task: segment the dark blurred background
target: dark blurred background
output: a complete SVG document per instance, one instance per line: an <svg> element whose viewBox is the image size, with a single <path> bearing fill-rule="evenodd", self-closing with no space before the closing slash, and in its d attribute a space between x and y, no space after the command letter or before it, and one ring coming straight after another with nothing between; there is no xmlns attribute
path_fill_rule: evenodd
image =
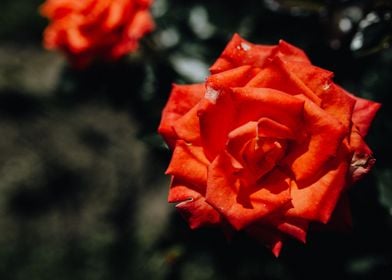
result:
<svg viewBox="0 0 392 280"><path fill-rule="evenodd" d="M71 70L61 54L44 51L41 45L42 32L47 23L36 11L43 0L2 0L0 16L0 279L36 280L71 279L271 279L275 280L316 279L392 279L392 63L392 4L390 0L375 1L235 0L156 0L153 9L157 29L143 40L138 51L116 63L95 65L84 71ZM235 31L254 43L274 44L283 39L304 49L314 64L335 72L335 81L356 95L383 103L367 139L377 158L375 169L350 191L353 216L353 229L350 233L310 232L306 246L290 239L277 260L268 250L241 234L228 243L221 232L213 229L191 230L166 200L169 180L163 173L170 159L170 153L156 133L161 111L167 99L172 83L191 83L203 81L209 69Z"/></svg>

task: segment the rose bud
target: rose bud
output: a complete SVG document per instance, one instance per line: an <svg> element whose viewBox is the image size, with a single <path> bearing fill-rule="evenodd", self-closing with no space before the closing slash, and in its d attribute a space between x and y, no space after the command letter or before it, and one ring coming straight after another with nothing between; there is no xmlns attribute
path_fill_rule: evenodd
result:
<svg viewBox="0 0 392 280"><path fill-rule="evenodd" d="M363 140L380 104L353 96L332 81L333 73L313 65L303 51L283 41L274 46L258 45L246 41L236 34L210 69L211 74L203 84L183 85L174 85L169 99L163 111L159 131L174 153L166 173L172 177L168 199L183 215L192 229L207 226L221 227L225 231L244 231L271 249L275 256L279 255L284 240L289 236L304 242L311 222L330 224L333 211L334 224L348 224L350 217L346 189L371 169L375 161L372 152Z"/></svg>
<svg viewBox="0 0 392 280"><path fill-rule="evenodd" d="M149 9L153 0L47 0L40 8L41 14L49 19L49 24L45 30L43 36L43 43L46 48L52 50L56 49L64 52L72 65L76 68L85 68L95 60L112 61L118 59L126 54L136 50L138 46L138 40L155 27Z"/></svg>

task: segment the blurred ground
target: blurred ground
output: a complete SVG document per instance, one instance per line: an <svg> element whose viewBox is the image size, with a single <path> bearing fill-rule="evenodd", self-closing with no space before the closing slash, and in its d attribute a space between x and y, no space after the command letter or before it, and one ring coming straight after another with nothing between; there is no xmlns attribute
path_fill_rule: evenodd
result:
<svg viewBox="0 0 392 280"><path fill-rule="evenodd" d="M224 279L392 279L392 175L391 152L392 122L391 93L392 87L391 10L390 1L236 1L156 0L153 10L158 29L143 41L140 51L115 64L95 66L81 73L70 69L60 54L47 52L41 48L41 33L46 23L37 13L40 0L3 0L0 18L0 279ZM171 155L155 132L172 83L189 83L202 81L208 73L208 66L212 64L234 32L238 32L252 42L274 44L281 38L305 49L315 64L335 72L335 80L353 93L384 103L369 135L368 141L375 153L377 161L375 170L351 191L354 225L351 233L313 233L305 245L290 240L277 260L269 252L241 234L231 242L227 242L221 233L210 229L190 231L185 223L166 201L169 179L163 175Z"/></svg>

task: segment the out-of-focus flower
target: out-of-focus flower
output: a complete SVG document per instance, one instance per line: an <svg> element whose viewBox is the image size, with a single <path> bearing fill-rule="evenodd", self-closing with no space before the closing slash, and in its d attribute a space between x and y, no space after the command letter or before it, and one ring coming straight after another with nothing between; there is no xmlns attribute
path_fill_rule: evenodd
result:
<svg viewBox="0 0 392 280"><path fill-rule="evenodd" d="M279 255L284 240L288 235L305 242L309 224L315 222L338 226L350 224L349 207L347 203L347 188L369 171L375 162L370 149L363 140L380 104L353 96L332 81L332 72L313 66L303 51L283 41L275 46L256 45L246 41L236 34L210 69L211 73L204 84L174 85L169 99L163 111L159 131L174 152L167 172L172 178L168 201L177 203L176 207L187 220L191 228L206 226L217 226L228 232L243 230L270 248L275 255Z"/></svg>
<svg viewBox="0 0 392 280"><path fill-rule="evenodd" d="M108 61L115 60L128 53L137 49L139 39L154 28L154 23L149 10L153 0L47 0L40 8L41 14L49 19L50 23L44 32L44 46L48 49L57 49L62 51L66 54L72 65L78 68L84 68L92 62L96 60L101 60Z"/></svg>

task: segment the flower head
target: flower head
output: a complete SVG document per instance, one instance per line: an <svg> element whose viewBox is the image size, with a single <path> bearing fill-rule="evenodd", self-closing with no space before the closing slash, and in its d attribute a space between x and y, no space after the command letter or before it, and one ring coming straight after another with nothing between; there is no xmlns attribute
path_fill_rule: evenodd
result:
<svg viewBox="0 0 392 280"><path fill-rule="evenodd" d="M275 255L279 254L285 238L289 236L305 242L310 222L330 223L337 218L337 224L348 224L350 220L346 189L369 171L374 163L372 152L363 140L380 104L353 96L332 81L333 73L313 65L303 51L283 41L274 46L257 45L246 41L235 34L223 52L210 69L211 74L203 84L185 85L175 85L162 115L159 131L174 152L167 172L172 178L169 194L169 202L177 203L176 207L187 220L191 228L213 226L245 231L270 248Z"/></svg>
<svg viewBox="0 0 392 280"><path fill-rule="evenodd" d="M153 0L47 0L41 7L40 11L42 15L48 18L50 22L44 33L44 46L48 49L57 49L62 51L66 54L72 65L78 68L84 68L95 60L115 60L126 54L135 50L138 46L138 40L155 27L149 9Z"/></svg>

